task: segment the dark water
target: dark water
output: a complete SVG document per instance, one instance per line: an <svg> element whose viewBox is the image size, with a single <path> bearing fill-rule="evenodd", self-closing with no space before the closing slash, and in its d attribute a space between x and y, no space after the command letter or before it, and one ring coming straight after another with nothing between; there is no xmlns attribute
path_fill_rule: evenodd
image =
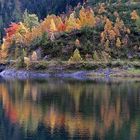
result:
<svg viewBox="0 0 140 140"><path fill-rule="evenodd" d="M97 140L140 140L140 83L130 83L128 82L115 84L115 83L110 84L106 83L97 83L89 81L64 80L56 79L51 79L47 80L28 80L24 81L14 80L8 81L0 80L0 140L61 140L74 139L78 140L81 139L86 140L90 139Z"/></svg>

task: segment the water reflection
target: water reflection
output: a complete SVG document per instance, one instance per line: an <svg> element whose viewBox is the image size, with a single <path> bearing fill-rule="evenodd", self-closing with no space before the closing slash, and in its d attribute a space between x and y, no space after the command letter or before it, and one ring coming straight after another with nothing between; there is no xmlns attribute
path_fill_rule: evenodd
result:
<svg viewBox="0 0 140 140"><path fill-rule="evenodd" d="M88 81L84 82L72 80L48 79L50 80L30 80L22 81L16 80L12 81L2 81L0 84L0 137L4 140L16 140L29 139L33 140L58 139L67 139L72 138L83 139L120 140L129 140L140 139L140 83L121 83L115 84L95 83Z"/></svg>

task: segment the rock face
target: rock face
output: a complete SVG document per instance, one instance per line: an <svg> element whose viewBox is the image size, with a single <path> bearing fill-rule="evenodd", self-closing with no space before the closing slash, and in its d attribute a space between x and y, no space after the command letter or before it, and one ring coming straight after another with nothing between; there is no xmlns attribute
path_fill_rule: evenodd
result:
<svg viewBox="0 0 140 140"><path fill-rule="evenodd" d="M37 78L41 79L42 78L48 78L49 76L49 74L47 73L41 73L32 71L30 72L31 71L21 70L10 69L6 69L1 72L0 73L0 77L4 78L5 79L19 79L23 80L33 78L31 79Z"/></svg>

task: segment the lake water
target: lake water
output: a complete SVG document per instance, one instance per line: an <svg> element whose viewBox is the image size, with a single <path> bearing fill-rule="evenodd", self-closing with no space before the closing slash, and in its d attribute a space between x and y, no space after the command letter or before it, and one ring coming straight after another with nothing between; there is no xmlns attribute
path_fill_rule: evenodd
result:
<svg viewBox="0 0 140 140"><path fill-rule="evenodd" d="M140 140L140 83L138 82L105 83L101 82L84 81L80 81L71 79L51 79L45 80L0 80L0 140L68 140L66 139L86 140L90 139L95 140Z"/></svg>

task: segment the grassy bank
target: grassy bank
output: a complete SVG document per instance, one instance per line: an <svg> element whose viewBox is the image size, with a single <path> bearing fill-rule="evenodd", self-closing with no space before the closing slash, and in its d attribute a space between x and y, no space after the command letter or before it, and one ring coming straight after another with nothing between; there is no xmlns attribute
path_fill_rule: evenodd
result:
<svg viewBox="0 0 140 140"><path fill-rule="evenodd" d="M19 70L23 69L21 70L38 71L70 71L87 70L96 70L109 68L111 69L115 68L128 70L129 69L135 69L138 73L140 69L140 61L138 60L121 60L117 59L119 60L112 60L107 62L103 61L83 61L75 63L70 62L66 61L60 61L56 60L48 61L43 60L39 61L31 61L27 64L25 63L22 68L19 68L18 66L18 62L14 61L4 62L3 63L7 64L7 68L13 68ZM133 71L132 72L133 74Z"/></svg>

